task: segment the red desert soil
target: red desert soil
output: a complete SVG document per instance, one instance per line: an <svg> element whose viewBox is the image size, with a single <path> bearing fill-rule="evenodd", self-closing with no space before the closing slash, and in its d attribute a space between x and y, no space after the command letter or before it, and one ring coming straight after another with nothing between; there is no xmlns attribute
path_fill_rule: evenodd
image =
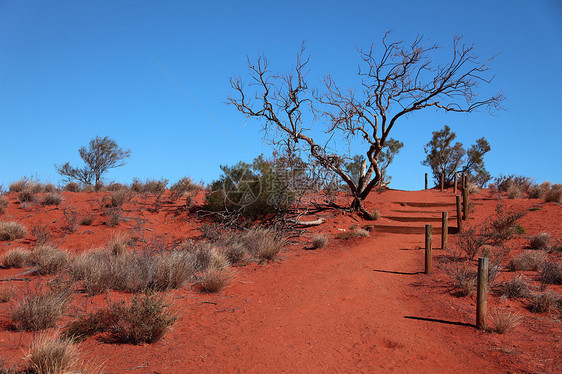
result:
<svg viewBox="0 0 562 374"><path fill-rule="evenodd" d="M448 276L437 266L444 253L440 248L440 235L434 233L434 275L422 274L424 263L424 234L375 231L370 236L345 240L334 237L354 224L360 227L372 223L334 211L320 212L327 222L314 228L283 252L281 259L273 263L238 267L230 284L217 294L203 294L190 287L166 293L179 317L169 334L156 343L137 346L109 344L92 337L79 344L82 360L103 364L106 373L181 373L194 372L289 373L352 372L465 373L523 372L528 373L558 372L562 371L561 326L557 316L530 313L522 300L503 300L493 294L488 297L489 311L501 308L515 311L523 317L521 324L513 331L503 335L475 330L475 296L455 297ZM201 220L166 206L158 213L151 213L134 205L126 212L126 216L146 219L145 223L133 219L112 229L104 225L99 202L102 193L64 193L65 202L57 208L20 207L13 194L9 194L10 206L0 220L17 220L31 229L35 223L49 224L55 242L70 252L83 251L104 244L114 231L136 229L139 234L147 237L167 235L169 241L200 235ZM380 194L373 194L366 207L379 209L382 215L375 225L421 227L425 224L415 217L440 217L440 210L447 209L450 219L449 226L456 227L454 197L451 191L442 193L435 190L412 192L390 190ZM473 197L474 212L466 225L473 225L492 215L497 204L502 203L509 209L542 208L528 212L521 222L527 233L510 243L518 254L528 242L528 237L547 231L555 238L562 239L561 205L533 199L498 200L485 191ZM0 305L0 323L4 328L0 335L0 357L20 368L34 334L8 331L10 303ZM81 226L71 235L63 230L65 206L74 208L81 214L94 211L98 215L90 227ZM112 291L109 295L90 298L79 294L62 326L79 310L91 311L104 305L104 297L116 300L129 296ZM331 240L326 248L306 251L314 233L325 233ZM0 242L0 255L17 246L33 247L35 239L31 235L18 242ZM23 270L2 269L0 279L10 278ZM449 235L449 247L456 246L456 235ZM10 286L24 288L24 282L11 281ZM562 286L547 286L551 290L560 294ZM510 279L514 273L501 272L502 279ZM439 220L431 219L426 222L440 227ZM530 279L537 273L527 272Z"/></svg>

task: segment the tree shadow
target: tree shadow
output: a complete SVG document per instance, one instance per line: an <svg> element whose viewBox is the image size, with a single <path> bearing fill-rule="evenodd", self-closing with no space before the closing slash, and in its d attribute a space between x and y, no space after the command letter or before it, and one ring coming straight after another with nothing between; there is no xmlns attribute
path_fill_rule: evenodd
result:
<svg viewBox="0 0 562 374"><path fill-rule="evenodd" d="M385 270L373 269L373 271L377 272L393 274L404 275L414 275L423 274L423 272L404 272Z"/></svg>
<svg viewBox="0 0 562 374"><path fill-rule="evenodd" d="M409 316L405 316L404 318L409 319L416 320L446 324L461 326L471 327L476 328L476 324L467 323L455 321L449 321L441 319L437 319L424 317Z"/></svg>

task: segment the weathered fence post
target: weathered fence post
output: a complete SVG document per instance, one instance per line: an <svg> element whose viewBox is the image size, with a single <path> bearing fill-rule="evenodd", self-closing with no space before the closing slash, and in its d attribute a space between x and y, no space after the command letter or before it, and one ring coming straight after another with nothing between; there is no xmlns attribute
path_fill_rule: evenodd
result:
<svg viewBox="0 0 562 374"><path fill-rule="evenodd" d="M425 173L425 188L427 191L428 187L428 175L429 174Z"/></svg>
<svg viewBox="0 0 562 374"><path fill-rule="evenodd" d="M458 232L461 232L462 228L462 220L461 201L461 197L460 195L456 195L456 199L457 217L457 226Z"/></svg>
<svg viewBox="0 0 562 374"><path fill-rule="evenodd" d="M463 220L467 220L468 219L469 197L468 188L464 188L462 192L463 200Z"/></svg>
<svg viewBox="0 0 562 374"><path fill-rule="evenodd" d="M466 177L465 179L466 173L464 171L462 172L461 181L462 189L464 190L466 187L465 183L466 181Z"/></svg>
<svg viewBox="0 0 562 374"><path fill-rule="evenodd" d="M442 212L442 229L441 244L442 244L441 248L443 249L447 249L448 233L448 212Z"/></svg>
<svg viewBox="0 0 562 374"><path fill-rule="evenodd" d="M484 330L486 329L487 305L488 279L488 258L478 258L478 269L477 292L477 302L476 321L476 325L477 329Z"/></svg>
<svg viewBox="0 0 562 374"><path fill-rule="evenodd" d="M456 195L457 191L458 175L458 173L455 172L454 177L454 192Z"/></svg>
<svg viewBox="0 0 562 374"><path fill-rule="evenodd" d="M444 175L442 172L440 179L440 191L443 192L444 190Z"/></svg>
<svg viewBox="0 0 562 374"><path fill-rule="evenodd" d="M425 274L431 274L432 272L432 225L425 224Z"/></svg>

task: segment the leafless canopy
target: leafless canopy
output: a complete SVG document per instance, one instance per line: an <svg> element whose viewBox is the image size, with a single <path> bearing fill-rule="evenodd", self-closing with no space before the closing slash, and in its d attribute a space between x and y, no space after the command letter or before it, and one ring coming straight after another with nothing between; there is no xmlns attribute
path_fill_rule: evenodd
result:
<svg viewBox="0 0 562 374"><path fill-rule="evenodd" d="M329 75L324 78L321 90L309 90L306 80L306 71L309 61L303 46L297 56L297 63L291 72L279 76L271 72L266 58L261 55L254 64L248 59L250 84L246 87L240 78L231 78L231 85L236 93L228 99L230 103L247 116L264 119L264 128L267 134L280 133L282 137L304 146L311 156L323 166L333 171L347 184L354 199L352 207L365 213L362 202L381 179L381 168L379 157L389 139L389 134L399 119L409 113L431 107L448 112L472 112L479 109L498 110L503 99L501 94L483 99L477 96L476 91L481 84L491 83L489 60L483 62L474 52L474 46L464 44L461 37L454 37L451 57L445 64L435 64L432 59L439 47L435 45L428 45L422 37L418 37L409 46L400 41L389 42L387 33L382 40L382 49L376 51L374 47L358 51L362 61L358 74L361 84L361 90L341 89ZM303 110L308 110L315 114L317 119L328 120L324 131L331 137L335 136L346 139L358 136L367 144L366 164L358 181L354 181L345 170L342 157L328 152L326 145L315 142L309 126L303 124Z"/></svg>

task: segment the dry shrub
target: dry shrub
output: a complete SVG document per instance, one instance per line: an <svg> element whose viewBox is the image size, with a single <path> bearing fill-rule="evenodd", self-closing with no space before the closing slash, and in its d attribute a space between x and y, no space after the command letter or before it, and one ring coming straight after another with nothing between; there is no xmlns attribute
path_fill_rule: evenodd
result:
<svg viewBox="0 0 562 374"><path fill-rule="evenodd" d="M507 193L507 197L510 199L516 199L521 197L522 196L522 192L520 188L516 185L512 185L508 188Z"/></svg>
<svg viewBox="0 0 562 374"><path fill-rule="evenodd" d="M8 251L4 256L2 260L2 267L7 268L21 268L26 267L32 264L32 252L26 249L22 248L15 248Z"/></svg>
<svg viewBox="0 0 562 374"><path fill-rule="evenodd" d="M528 192L530 198L542 199L546 193L550 188L550 182L544 182L539 185L535 185L531 186Z"/></svg>
<svg viewBox="0 0 562 374"><path fill-rule="evenodd" d="M16 222L10 221L0 221L0 241L11 241L23 238L27 235L27 229L22 225Z"/></svg>
<svg viewBox="0 0 562 374"><path fill-rule="evenodd" d="M176 289L182 287L189 282L193 280L196 269L196 258L193 253L182 251L172 251L170 252L165 252L157 256L155 277L151 285L151 289L159 290Z"/></svg>
<svg viewBox="0 0 562 374"><path fill-rule="evenodd" d="M522 317L514 312L508 311L499 310L491 314L491 320L494 327L493 329L496 333L503 334L507 333L513 330L520 322Z"/></svg>
<svg viewBox="0 0 562 374"><path fill-rule="evenodd" d="M201 273L199 281L201 288L204 292L213 293L217 292L224 288L230 279L230 275L227 271L213 268L210 268Z"/></svg>
<svg viewBox="0 0 562 374"><path fill-rule="evenodd" d="M89 226L92 224L95 218L96 217L92 214L87 214L80 219L80 225Z"/></svg>
<svg viewBox="0 0 562 374"><path fill-rule="evenodd" d="M562 185L556 184L558 185L553 185L550 190L547 191L544 197L546 203L547 202L553 202L560 203L562 199Z"/></svg>
<svg viewBox="0 0 562 374"><path fill-rule="evenodd" d="M112 207L120 207L131 200L131 195L128 190L121 189L123 190L118 190L111 193L111 203L110 203Z"/></svg>
<svg viewBox="0 0 562 374"><path fill-rule="evenodd" d="M248 252L243 244L238 242L225 243L223 247L223 252L226 257L231 264L235 264L240 263L245 261L248 256Z"/></svg>
<svg viewBox="0 0 562 374"><path fill-rule="evenodd" d="M554 261L545 261L542 265L540 269L539 276L541 283L546 284L558 284L556 285L562 284L562 268L560 264Z"/></svg>
<svg viewBox="0 0 562 374"><path fill-rule="evenodd" d="M18 330L37 331L48 328L54 327L57 321L62 317L69 305L72 293L72 288L69 284L65 287L58 287L51 285L50 289L45 292L40 291L40 285L34 290L29 290L21 297L17 299L15 307L11 314L12 321L14 328Z"/></svg>
<svg viewBox="0 0 562 374"><path fill-rule="evenodd" d="M11 288L6 286L0 285L0 303L5 303L9 301L13 298L14 294L14 290ZM0 372L1 374L1 370Z"/></svg>
<svg viewBox="0 0 562 374"><path fill-rule="evenodd" d="M0 214L1 214L5 213L9 204L7 199L4 196L0 195Z"/></svg>
<svg viewBox="0 0 562 374"><path fill-rule="evenodd" d="M471 182L469 182L467 186L468 192L471 194L480 194L482 190L482 189L478 184Z"/></svg>
<svg viewBox="0 0 562 374"><path fill-rule="evenodd" d="M72 341L66 338L58 338L52 334L43 334L37 339L32 344L29 356L28 356L31 372L39 374L53 374L66 373L77 364L78 352Z"/></svg>
<svg viewBox="0 0 562 374"><path fill-rule="evenodd" d="M129 188L129 187L123 184L116 182L114 182L107 185L105 189L112 192L122 190L128 190Z"/></svg>
<svg viewBox="0 0 562 374"><path fill-rule="evenodd" d="M530 243L530 247L533 249L547 249L551 239L550 234L542 232L544 233L540 233L531 239Z"/></svg>
<svg viewBox="0 0 562 374"><path fill-rule="evenodd" d="M35 202L36 199L35 194L31 189L26 189L24 190L19 192L17 196L18 201L21 203L30 203Z"/></svg>
<svg viewBox="0 0 562 374"><path fill-rule="evenodd" d="M313 237L312 244L313 248L323 248L327 245L328 241L328 237L325 235L316 235Z"/></svg>
<svg viewBox="0 0 562 374"><path fill-rule="evenodd" d="M9 184L9 191L12 192L20 192L27 188L29 183L26 177L21 179L15 182Z"/></svg>
<svg viewBox="0 0 562 374"><path fill-rule="evenodd" d="M228 268L230 265L230 263L224 252L218 250L218 248L208 243L201 243L196 245L194 249L194 253L196 261L196 270L200 271L204 271L208 269L212 269L221 270Z"/></svg>
<svg viewBox="0 0 562 374"><path fill-rule="evenodd" d="M135 294L129 304L122 302L111 304L109 310L113 320L115 321L108 329L114 341L120 343L130 343L134 344L149 343L153 343L161 339L178 318L169 312L169 306L165 301L163 297L157 294L145 294L141 295Z"/></svg>
<svg viewBox="0 0 562 374"><path fill-rule="evenodd" d="M468 259L472 260L476 255L489 241L485 236L476 233L476 228L471 227L462 231L458 235L458 246L461 251L465 253Z"/></svg>
<svg viewBox="0 0 562 374"><path fill-rule="evenodd" d="M512 258L507 267L511 271L535 271L539 269L546 260L546 253L542 251L526 251Z"/></svg>
<svg viewBox="0 0 562 374"><path fill-rule="evenodd" d="M475 290L477 282L477 272L473 269L469 267L466 263L455 262L444 268L446 272L453 280L453 287L457 292L458 296L465 296L472 295Z"/></svg>
<svg viewBox="0 0 562 374"><path fill-rule="evenodd" d="M74 233L78 228L78 220L77 216L78 214L75 209L67 208L63 211L64 218L65 216L66 224L62 227L67 230L71 233Z"/></svg>
<svg viewBox="0 0 562 374"><path fill-rule="evenodd" d="M74 182L69 182L64 186L63 190L69 192L80 192L80 186L78 183Z"/></svg>
<svg viewBox="0 0 562 374"><path fill-rule="evenodd" d="M188 177L183 177L170 187L171 195L171 200L175 200L186 195L187 194L198 191L202 189L202 187L194 183L192 179Z"/></svg>
<svg viewBox="0 0 562 374"><path fill-rule="evenodd" d="M32 234L36 239L36 245L40 246L45 244L48 243L51 238L51 232L48 224L45 225L35 224L32 229Z"/></svg>
<svg viewBox="0 0 562 374"><path fill-rule="evenodd" d="M535 313L539 313L552 312L556 310L558 305L558 295L551 291L547 291L544 293L535 295L532 299L530 307L530 310Z"/></svg>
<svg viewBox="0 0 562 374"><path fill-rule="evenodd" d="M112 264L113 255L107 251L93 250L81 254L73 258L69 266L69 272L72 279L76 281L82 281L82 285L85 291L91 295L96 295L104 292L112 288L113 282L113 275L114 271Z"/></svg>
<svg viewBox="0 0 562 374"><path fill-rule="evenodd" d="M62 195L56 192L51 192L44 195L42 202L43 205L60 205L63 199Z"/></svg>
<svg viewBox="0 0 562 374"><path fill-rule="evenodd" d="M521 276L517 276L511 280L502 284L501 286L502 296L509 298L514 298L527 297L530 291L529 286L529 282Z"/></svg>
<svg viewBox="0 0 562 374"><path fill-rule="evenodd" d="M126 253L131 243L131 237L127 233L123 232L117 232L109 239L105 246L112 254L116 256L120 256Z"/></svg>
<svg viewBox="0 0 562 374"><path fill-rule="evenodd" d="M242 235L242 241L249 253L261 261L272 261L276 259L285 244L285 239L278 233L272 230L264 228L252 228Z"/></svg>
<svg viewBox="0 0 562 374"><path fill-rule="evenodd" d="M146 193L159 194L164 192L168 183L167 179L156 180L154 179L148 179L144 182L143 182L136 178L134 178L130 188L133 191L139 193Z"/></svg>
<svg viewBox="0 0 562 374"><path fill-rule="evenodd" d="M380 211L377 209L373 209L373 211L369 214L365 216L365 219L370 220L378 220L380 217Z"/></svg>
<svg viewBox="0 0 562 374"><path fill-rule="evenodd" d="M44 245L35 248L34 252L34 256L35 262L39 268L39 272L42 274L55 274L59 272L64 269L67 264L68 260L68 255L66 251L61 250L54 246L50 245Z"/></svg>

